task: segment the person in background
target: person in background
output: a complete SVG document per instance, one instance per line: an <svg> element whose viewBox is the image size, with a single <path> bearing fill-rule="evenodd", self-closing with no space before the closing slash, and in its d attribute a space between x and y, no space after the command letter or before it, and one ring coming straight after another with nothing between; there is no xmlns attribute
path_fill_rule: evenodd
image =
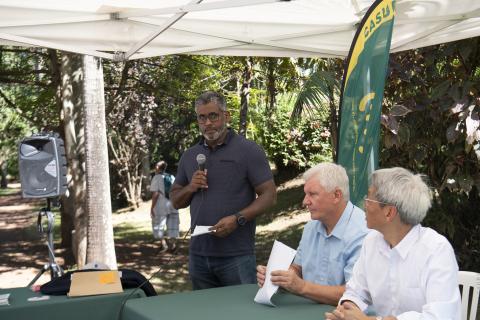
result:
<svg viewBox="0 0 480 320"><path fill-rule="evenodd" d="M166 251L168 250L172 252L176 249L176 240L179 235L179 211L173 207L169 199L170 188L174 181L175 177L165 172L168 164L164 161L159 161L155 167L155 175L152 180L150 190L152 193L152 201L150 214L152 219L153 238L161 240L161 251ZM165 227L166 229L166 233L167 239L165 239Z"/></svg>
<svg viewBox="0 0 480 320"><path fill-rule="evenodd" d="M416 175L403 168L378 169L372 174L371 183L365 202L367 226L373 230L365 238L359 259L355 265L352 278L347 282L347 287L336 310L325 314L327 320L362 320L445 319L460 320L461 306L458 282L458 267L453 249L447 239L430 228L422 227L421 223L431 205L431 192L420 175ZM363 312L368 306L372 306L377 316L367 316Z"/></svg>
<svg viewBox="0 0 480 320"><path fill-rule="evenodd" d="M277 270L271 273L271 282L295 294L309 298L320 303L336 305L345 290L345 282L351 277L353 266L359 255L362 242L368 231L366 225L364 212L349 201L349 181L345 170L342 166L331 163L322 163L313 167L304 173L303 178L305 182L304 187L305 196L303 202L310 212L312 221L308 222L305 226L295 259L288 271ZM257 268L257 280L259 285L264 286L266 267L259 264Z"/></svg>
<svg viewBox="0 0 480 320"><path fill-rule="evenodd" d="M208 91L201 94L195 101L195 110L199 127L203 137L198 143L184 152L180 160L176 179L171 192L171 198L175 208L184 208L190 205L191 223L192 231L197 225L210 226L213 232L191 238L189 254L189 272L194 290L256 282L256 260L254 251L256 226L255 218L276 202L276 189L271 171L264 151L254 142L246 139L227 126L231 117L227 110L225 98L217 92ZM196 157L206 158L205 164L200 167Z"/></svg>

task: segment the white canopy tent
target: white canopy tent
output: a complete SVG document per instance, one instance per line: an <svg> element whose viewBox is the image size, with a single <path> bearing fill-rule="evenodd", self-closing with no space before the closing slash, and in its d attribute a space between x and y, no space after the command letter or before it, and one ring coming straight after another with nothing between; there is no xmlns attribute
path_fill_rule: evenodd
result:
<svg viewBox="0 0 480 320"><path fill-rule="evenodd" d="M294 0L290 1L266 0L132 0L0 0L0 45L40 46L117 60L137 59L163 55L188 53L193 54L215 55L308 57L343 57L347 55L356 27L373 0ZM393 52L463 39L480 35L480 0L397 0L396 5L397 12L391 48Z"/></svg>

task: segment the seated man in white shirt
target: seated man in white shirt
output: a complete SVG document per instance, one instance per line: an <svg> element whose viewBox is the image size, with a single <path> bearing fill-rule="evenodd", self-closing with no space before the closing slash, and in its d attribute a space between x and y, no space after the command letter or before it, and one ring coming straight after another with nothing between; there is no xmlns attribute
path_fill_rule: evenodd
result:
<svg viewBox="0 0 480 320"><path fill-rule="evenodd" d="M305 196L303 202L310 212L312 221L308 222L305 226L295 259L288 271L277 270L271 272L271 280L273 284L278 285L291 292L311 299L320 303L336 305L345 290L345 283L351 277L353 266L359 255L363 240L367 233L365 218L365 213L349 201L349 181L346 171L342 166L332 163L321 163L306 171L303 177L305 183L304 188ZM266 267L259 265L257 269L257 283L262 286L265 280Z"/></svg>
<svg viewBox="0 0 480 320"><path fill-rule="evenodd" d="M433 230L420 225L431 205L431 196L429 188L423 181L420 175L415 175L403 168L380 169L373 173L369 190L365 202L367 226L373 230L365 237L360 256L354 267L352 277L347 283L346 289L337 308L330 313L326 313L326 319L332 320L399 319L460 319L461 304L457 278L458 268L453 249L447 239ZM370 304L378 317L367 317L363 312Z"/></svg>

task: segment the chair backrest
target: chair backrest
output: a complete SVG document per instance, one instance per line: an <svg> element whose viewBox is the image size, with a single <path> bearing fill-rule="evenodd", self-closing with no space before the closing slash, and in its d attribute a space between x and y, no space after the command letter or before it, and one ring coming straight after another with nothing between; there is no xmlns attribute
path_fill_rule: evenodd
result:
<svg viewBox="0 0 480 320"><path fill-rule="evenodd" d="M458 277L459 285L462 286L462 298L461 296L462 304L462 320L475 320L477 315L480 287L480 273L465 271L459 271ZM468 318L469 304L469 300L471 300L470 307L470 314ZM473 293L470 296L470 291ZM470 289L473 288L473 290Z"/></svg>

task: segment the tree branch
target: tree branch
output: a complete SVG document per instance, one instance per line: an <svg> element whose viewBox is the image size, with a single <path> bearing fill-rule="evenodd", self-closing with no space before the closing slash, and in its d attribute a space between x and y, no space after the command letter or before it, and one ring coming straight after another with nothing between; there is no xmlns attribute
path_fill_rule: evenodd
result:
<svg viewBox="0 0 480 320"><path fill-rule="evenodd" d="M132 65L132 61L127 61L125 64L123 69L122 72L121 81L120 79L119 87L115 95L115 97L119 96L123 91L124 86L125 87L128 77L128 73Z"/></svg>
<svg viewBox="0 0 480 320"><path fill-rule="evenodd" d="M0 83L3 83L7 84L8 83L22 85L33 85L38 86L44 88L50 87L50 85L37 81L33 81L33 82L22 80L16 79L12 79L0 77Z"/></svg>
<svg viewBox="0 0 480 320"><path fill-rule="evenodd" d="M32 118L28 116L19 109L1 90L0 88L0 97L2 97L9 107L15 110L19 116L31 123L35 123L35 122Z"/></svg>
<svg viewBox="0 0 480 320"><path fill-rule="evenodd" d="M0 90L0 95L11 108L16 109L16 105L3 93L1 89Z"/></svg>

